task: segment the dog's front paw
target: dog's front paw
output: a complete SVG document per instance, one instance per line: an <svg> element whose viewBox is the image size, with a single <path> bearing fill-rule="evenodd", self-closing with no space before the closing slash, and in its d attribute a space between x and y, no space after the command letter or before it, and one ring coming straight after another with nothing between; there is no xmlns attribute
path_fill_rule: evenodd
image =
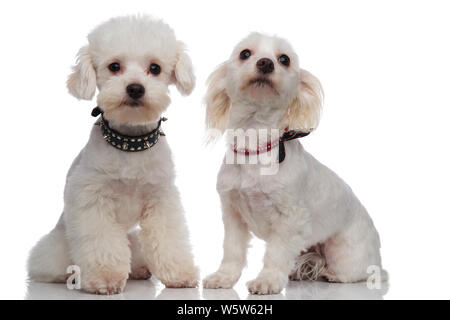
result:
<svg viewBox="0 0 450 320"><path fill-rule="evenodd" d="M99 272L88 272L84 274L82 272L81 279L82 279L81 284L82 289L87 292L96 294L107 295L118 294L122 292L125 286L128 276L129 275L118 272L108 271L103 271Z"/></svg>
<svg viewBox="0 0 450 320"><path fill-rule="evenodd" d="M233 287L235 283L239 280L240 274L236 274L228 272L218 271L206 277L203 281L203 287L207 289L219 289L217 288L229 289Z"/></svg>
<svg viewBox="0 0 450 320"><path fill-rule="evenodd" d="M164 279L161 279L161 282L168 288L194 288L198 286L199 278L199 271L197 267L193 266L188 268L181 270L173 276L173 275Z"/></svg>
<svg viewBox="0 0 450 320"><path fill-rule="evenodd" d="M276 271L274 272L266 272L262 273L255 279L247 283L247 286L250 293L255 294L267 295L268 294L278 294L283 290L287 283L288 278Z"/></svg>

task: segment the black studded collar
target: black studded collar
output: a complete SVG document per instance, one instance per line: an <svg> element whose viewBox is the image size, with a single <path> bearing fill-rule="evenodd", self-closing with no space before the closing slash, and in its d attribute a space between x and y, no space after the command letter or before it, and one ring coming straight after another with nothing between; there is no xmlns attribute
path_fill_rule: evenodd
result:
<svg viewBox="0 0 450 320"><path fill-rule="evenodd" d="M125 135L113 129L109 126L109 122L103 117L103 111L99 108L101 107L97 107L92 110L91 116L97 117L101 113L100 125L102 130L104 140L108 142L112 146L122 151L129 152L135 152L144 151L149 149L153 147L158 141L161 135L166 135L160 130L161 122L168 120L165 118L160 118L157 127L153 130L143 135L133 136Z"/></svg>

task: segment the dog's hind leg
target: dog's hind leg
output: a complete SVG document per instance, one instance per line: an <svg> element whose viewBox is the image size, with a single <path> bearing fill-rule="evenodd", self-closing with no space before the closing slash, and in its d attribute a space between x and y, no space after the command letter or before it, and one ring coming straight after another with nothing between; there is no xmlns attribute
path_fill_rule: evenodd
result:
<svg viewBox="0 0 450 320"><path fill-rule="evenodd" d="M363 216L345 229L345 230L325 241L323 249L327 264L326 269L327 274L325 275L328 280L332 282L356 282L363 281L369 278L373 272L379 272L375 276L381 281L387 280L387 273L381 268L380 245L378 234L368 216Z"/></svg>
<svg viewBox="0 0 450 320"><path fill-rule="evenodd" d="M30 253L27 266L29 279L38 282L65 282L69 274L66 275L67 267L72 264L66 237L63 219L63 213L54 229L49 233L40 239L38 243L33 248ZM81 160L82 152L80 152L73 162L66 176L66 183Z"/></svg>
<svg viewBox="0 0 450 320"><path fill-rule="evenodd" d="M150 279L151 275L146 263L142 252L142 248L138 238L139 229L135 229L128 233L128 237L130 245L131 253L131 271L129 277L136 280L144 279Z"/></svg>
<svg viewBox="0 0 450 320"><path fill-rule="evenodd" d="M70 274L66 273L68 266L72 264L71 262L67 240L65 236L65 228L61 217L58 223L52 231L40 239L31 252L28 261L28 276L30 280L38 282L65 282L67 278Z"/></svg>

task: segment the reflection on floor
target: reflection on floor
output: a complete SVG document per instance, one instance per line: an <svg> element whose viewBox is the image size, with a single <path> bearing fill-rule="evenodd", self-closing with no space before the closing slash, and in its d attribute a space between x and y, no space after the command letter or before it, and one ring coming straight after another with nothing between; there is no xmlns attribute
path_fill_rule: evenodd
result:
<svg viewBox="0 0 450 320"><path fill-rule="evenodd" d="M65 284L29 283L26 298L27 299L67 299L82 300L89 299L112 300L123 300L132 299L141 300L145 299L168 300L176 300L180 299L193 300L201 299L212 300L233 300L237 299L258 300L286 300L333 299L366 299L373 300L382 299L388 290L388 283L382 283L381 289L369 289L365 283L345 284L341 284L322 282L296 281L290 281L287 288L280 294L276 295L269 295L261 296L248 294L244 283L238 283L234 289L217 289L219 290L197 288L193 289L172 289L166 288L156 279L145 280L129 280L122 294L110 296L106 296L87 294L78 290L68 290Z"/></svg>

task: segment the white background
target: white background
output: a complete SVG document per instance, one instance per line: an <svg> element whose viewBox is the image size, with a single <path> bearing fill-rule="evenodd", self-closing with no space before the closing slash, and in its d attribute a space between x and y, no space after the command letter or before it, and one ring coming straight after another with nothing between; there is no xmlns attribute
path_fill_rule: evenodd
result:
<svg viewBox="0 0 450 320"><path fill-rule="evenodd" d="M164 128L173 151L178 175L177 184L182 195L196 258L203 275L213 272L220 262L223 236L220 207L215 190L216 175L224 152L223 143L209 148L203 145L205 80L215 67L229 56L234 45L251 31L262 31L283 36L291 42L300 57L301 66L316 75L322 82L325 92L325 103L322 121L317 131L303 141L306 148L319 160L331 168L347 181L369 211L381 235L384 267L390 272L390 286L384 298L450 298L450 262L448 245L450 241L449 169L450 87L450 6L446 1L150 1L2 1L0 5L0 123L1 176L0 225L0 298L27 298L25 262L29 250L37 240L54 226L61 212L65 175L73 159L86 142L93 120L89 115L96 102L79 102L67 93L65 82L79 47L85 44L87 33L99 23L113 16L141 12L162 18L174 28L179 39L187 43L199 82L193 94L185 99L172 89L172 102ZM235 291L224 291L224 297L237 293L240 298L246 298L245 281L256 277L265 245L256 239L250 252L249 265ZM170 291L168 297L208 297L200 289L192 291ZM157 284L139 292L143 297L161 287ZM311 298L327 296L318 294L322 287L313 287ZM301 297L284 292L278 298ZM43 287L30 295L37 298ZM308 285L296 284L298 291ZM53 289L45 287L51 297Z"/></svg>

